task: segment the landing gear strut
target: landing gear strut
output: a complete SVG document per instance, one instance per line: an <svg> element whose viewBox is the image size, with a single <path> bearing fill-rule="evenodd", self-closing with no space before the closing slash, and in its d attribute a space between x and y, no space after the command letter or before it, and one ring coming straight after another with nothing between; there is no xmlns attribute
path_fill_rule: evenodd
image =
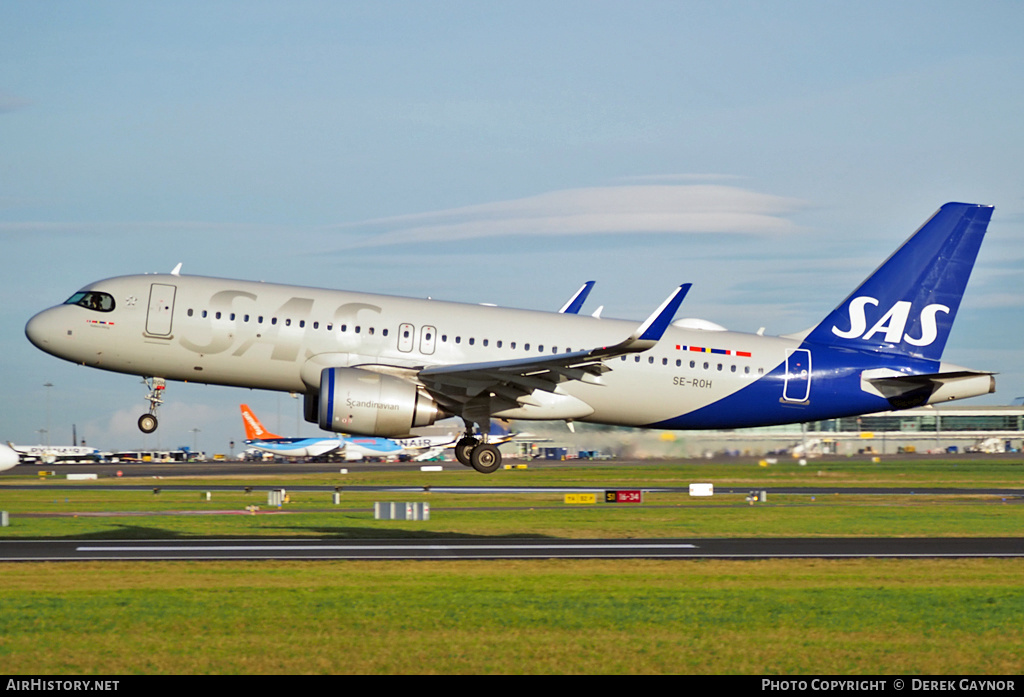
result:
<svg viewBox="0 0 1024 697"><path fill-rule="evenodd" d="M149 392L145 399L150 403L149 411L138 418L138 426L141 431L148 434L154 432L159 424L156 415L157 408L162 404L162 394L166 387L164 378L155 378L147 378L143 381L149 389Z"/></svg>
<svg viewBox="0 0 1024 697"><path fill-rule="evenodd" d="M502 459L501 453L496 446L482 442L474 436L468 434L455 445L455 455L457 460L465 466L474 468L479 472L487 474L492 473L500 468Z"/></svg>

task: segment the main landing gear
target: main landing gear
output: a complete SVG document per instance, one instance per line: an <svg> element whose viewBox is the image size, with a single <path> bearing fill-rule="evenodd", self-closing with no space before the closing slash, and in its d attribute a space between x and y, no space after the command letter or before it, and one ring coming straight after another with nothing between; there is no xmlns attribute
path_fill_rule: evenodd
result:
<svg viewBox="0 0 1024 697"><path fill-rule="evenodd" d="M501 467L502 455L496 446L482 442L474 436L466 435L455 445L455 455L458 461L465 466L474 468L479 472L487 474L492 473Z"/></svg>
<svg viewBox="0 0 1024 697"><path fill-rule="evenodd" d="M143 382L148 386L149 392L145 399L150 403L149 411L138 418L138 427L144 433L148 434L154 432L158 425L158 421L156 417L156 411L159 405L162 404L162 395L166 387L164 378L145 378Z"/></svg>

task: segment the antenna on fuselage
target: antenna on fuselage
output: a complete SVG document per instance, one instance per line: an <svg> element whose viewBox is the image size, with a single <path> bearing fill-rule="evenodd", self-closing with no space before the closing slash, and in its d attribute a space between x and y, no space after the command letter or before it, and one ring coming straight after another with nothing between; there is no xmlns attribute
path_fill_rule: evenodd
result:
<svg viewBox="0 0 1024 697"><path fill-rule="evenodd" d="M179 276L182 266L182 262L179 262L174 268L171 272L171 275Z"/></svg>

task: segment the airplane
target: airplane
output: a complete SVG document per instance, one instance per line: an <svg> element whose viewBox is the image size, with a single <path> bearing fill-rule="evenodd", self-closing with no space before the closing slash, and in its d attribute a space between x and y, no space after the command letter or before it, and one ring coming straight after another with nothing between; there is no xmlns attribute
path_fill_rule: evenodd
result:
<svg viewBox="0 0 1024 697"><path fill-rule="evenodd" d="M10 469L19 464L20 460L20 456L17 452L7 445L0 443L0 471L4 471Z"/></svg>
<svg viewBox="0 0 1024 697"><path fill-rule="evenodd" d="M455 448L460 440L459 430L455 431L439 434L421 433L408 438L398 438L394 440L408 452L415 454L414 459L419 460L431 459L446 450ZM510 441L518 435L509 430L508 423L502 420L496 419L492 421L490 431L482 438L487 442L496 446Z"/></svg>
<svg viewBox="0 0 1024 697"><path fill-rule="evenodd" d="M691 284L679 285L642 324L565 312L543 312L180 274L181 263L170 274L125 275L88 284L62 304L39 312L25 326L26 337L42 351L81 365L141 376L149 387L150 409L138 419L141 431L153 432L167 379L302 393L306 420L330 431L398 439L449 415L461 418L466 430L454 453L460 462L486 474L501 467L501 451L475 434L488 431L491 418L576 421L657 429L730 429L812 421L920 406L994 392L994 373L950 365L940 360L993 210L991 206L949 202L932 215L911 237L817 325L796 334L768 336L727 331L710 323L672 322Z"/></svg>
<svg viewBox="0 0 1024 697"><path fill-rule="evenodd" d="M242 403L241 408L242 418L246 433L246 444L259 450L287 458L310 458L323 456L341 450L346 459L381 458L395 458L404 452L403 447L393 440L381 438L347 437L321 438L287 438L270 432L266 429L248 406Z"/></svg>
<svg viewBox="0 0 1024 697"><path fill-rule="evenodd" d="M288 438L269 432L252 412L248 405L242 404L241 409L242 419L246 434L245 444L262 451L289 458L298 458L319 457L335 451L342 447L344 443L341 438Z"/></svg>
<svg viewBox="0 0 1024 697"><path fill-rule="evenodd" d="M98 449L85 446L55 446L43 445L23 446L8 442L8 446L21 456L27 457L45 463L53 463L59 460L70 460L97 459L101 455Z"/></svg>

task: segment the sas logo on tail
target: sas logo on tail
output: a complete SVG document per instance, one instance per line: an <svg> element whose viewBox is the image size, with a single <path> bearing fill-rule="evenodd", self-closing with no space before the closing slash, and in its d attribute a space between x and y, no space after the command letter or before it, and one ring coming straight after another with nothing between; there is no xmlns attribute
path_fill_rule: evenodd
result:
<svg viewBox="0 0 1024 697"><path fill-rule="evenodd" d="M938 334L936 316L939 312L950 314L950 308L941 304L929 304L920 313L921 336L913 337L904 333L909 318L912 303L908 301L898 301L866 332L867 324L865 309L867 305L878 306L879 301L873 297L861 296L850 301L848 308L851 329L844 331L833 325L831 332L840 338L869 340L877 334L884 333L884 341L893 344L906 343L920 347L928 346L936 340Z"/></svg>

